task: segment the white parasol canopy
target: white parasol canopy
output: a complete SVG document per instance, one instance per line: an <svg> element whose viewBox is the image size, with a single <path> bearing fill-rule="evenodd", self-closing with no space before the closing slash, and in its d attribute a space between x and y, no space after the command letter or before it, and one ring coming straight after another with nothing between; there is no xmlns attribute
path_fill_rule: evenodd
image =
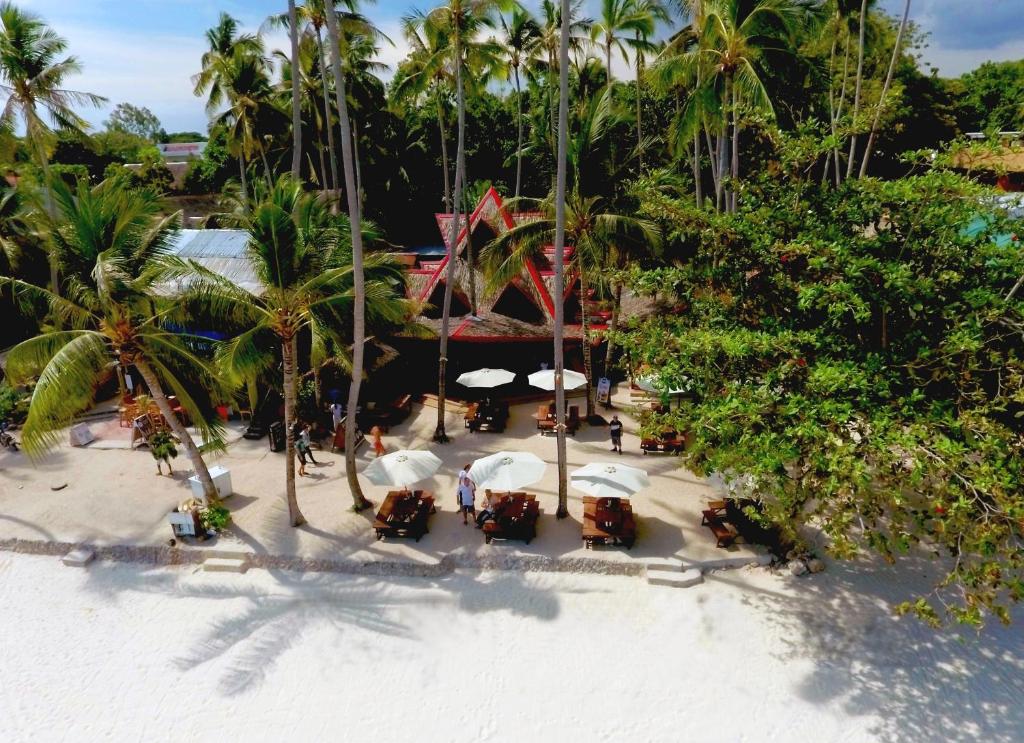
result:
<svg viewBox="0 0 1024 743"><path fill-rule="evenodd" d="M571 473L570 479L573 487L595 497L606 498L618 498L627 497L650 485L648 473L641 469L616 463L596 462L587 465Z"/></svg>
<svg viewBox="0 0 1024 743"><path fill-rule="evenodd" d="M547 464L536 455L528 452L514 452L502 451L495 454L475 460L472 464L469 473L470 477L478 487L499 491L512 491L536 483L543 477Z"/></svg>
<svg viewBox="0 0 1024 743"><path fill-rule="evenodd" d="M438 457L429 451L417 450L399 450L377 458L362 473L375 485L405 487L430 477L439 469L442 463Z"/></svg>
<svg viewBox="0 0 1024 743"><path fill-rule="evenodd" d="M507 384L513 381L515 377L514 373L504 369L495 369L483 368L481 369L464 373L459 376L456 381L463 386L477 388L491 388Z"/></svg>
<svg viewBox="0 0 1024 743"><path fill-rule="evenodd" d="M555 389L555 381L554 370L542 370L528 375L528 380L531 385L546 390L551 391ZM586 379L585 375L569 370L563 370L563 388L569 390L578 388L586 384Z"/></svg>

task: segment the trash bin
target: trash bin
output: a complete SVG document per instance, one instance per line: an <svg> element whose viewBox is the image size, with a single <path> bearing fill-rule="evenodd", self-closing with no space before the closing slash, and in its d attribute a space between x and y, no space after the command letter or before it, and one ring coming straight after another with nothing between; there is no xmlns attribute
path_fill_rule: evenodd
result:
<svg viewBox="0 0 1024 743"><path fill-rule="evenodd" d="M269 426L268 434L270 450L274 452L280 452L285 450L286 446L286 438L284 424L280 421L276 421Z"/></svg>

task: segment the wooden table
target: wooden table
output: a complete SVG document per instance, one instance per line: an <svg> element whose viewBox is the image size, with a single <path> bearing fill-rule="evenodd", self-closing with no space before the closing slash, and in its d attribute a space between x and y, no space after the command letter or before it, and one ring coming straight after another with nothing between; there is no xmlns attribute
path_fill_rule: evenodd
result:
<svg viewBox="0 0 1024 743"><path fill-rule="evenodd" d="M428 516L435 511L433 494L419 490L417 491L393 491L388 494L376 516L373 527L378 541L385 536L394 537L413 537L417 542L428 531Z"/></svg>
<svg viewBox="0 0 1024 743"><path fill-rule="evenodd" d="M587 496L583 497L584 517L582 527L582 537L586 548L592 548L594 544L610 544L621 545L629 549L634 545L636 537L636 522L629 499L599 498Z"/></svg>
<svg viewBox="0 0 1024 743"><path fill-rule="evenodd" d="M520 492L500 496L495 511L495 518L486 522L483 527L485 543L489 544L494 539L512 539L523 540L528 544L536 535L536 526L539 515L539 505L534 495ZM491 503L496 496L487 491L487 496Z"/></svg>

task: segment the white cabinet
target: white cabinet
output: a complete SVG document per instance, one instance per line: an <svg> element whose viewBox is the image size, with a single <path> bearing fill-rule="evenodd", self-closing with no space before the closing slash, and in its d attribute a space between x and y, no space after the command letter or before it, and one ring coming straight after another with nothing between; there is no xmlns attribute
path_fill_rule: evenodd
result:
<svg viewBox="0 0 1024 743"><path fill-rule="evenodd" d="M225 499L233 493L230 472L224 467L219 465L209 466L209 472L220 498ZM190 485L192 492L194 498L205 503L202 484L197 475L193 475L189 480Z"/></svg>

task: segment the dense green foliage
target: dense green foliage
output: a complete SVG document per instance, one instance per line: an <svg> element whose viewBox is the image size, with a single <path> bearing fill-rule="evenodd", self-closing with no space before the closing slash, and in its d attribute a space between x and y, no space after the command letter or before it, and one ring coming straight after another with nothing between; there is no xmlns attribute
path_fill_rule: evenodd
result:
<svg viewBox="0 0 1024 743"><path fill-rule="evenodd" d="M1019 241L992 240L995 234L1024 230L1024 224L1008 225L996 214L978 234L964 228L986 207L982 190L959 176L937 170L889 182L857 179L833 191L793 178L761 178L735 217L708 214L648 187L641 210L669 229L676 266L632 272L631 283L674 308L637 325L620 338L634 367L657 370L664 388L690 388L680 407L647 422L652 428L668 423L694 435L684 459L697 473L723 472L738 490L762 500L766 516L800 537L802 524L822 529L833 554L848 558L867 548L890 558L920 547L947 557L948 576L932 595L906 607L935 622L947 611L959 620L978 624L988 611L1005 620L1007 603L1024 597L1024 357L1024 297L1010 291L1024 274L1024 254Z"/></svg>

